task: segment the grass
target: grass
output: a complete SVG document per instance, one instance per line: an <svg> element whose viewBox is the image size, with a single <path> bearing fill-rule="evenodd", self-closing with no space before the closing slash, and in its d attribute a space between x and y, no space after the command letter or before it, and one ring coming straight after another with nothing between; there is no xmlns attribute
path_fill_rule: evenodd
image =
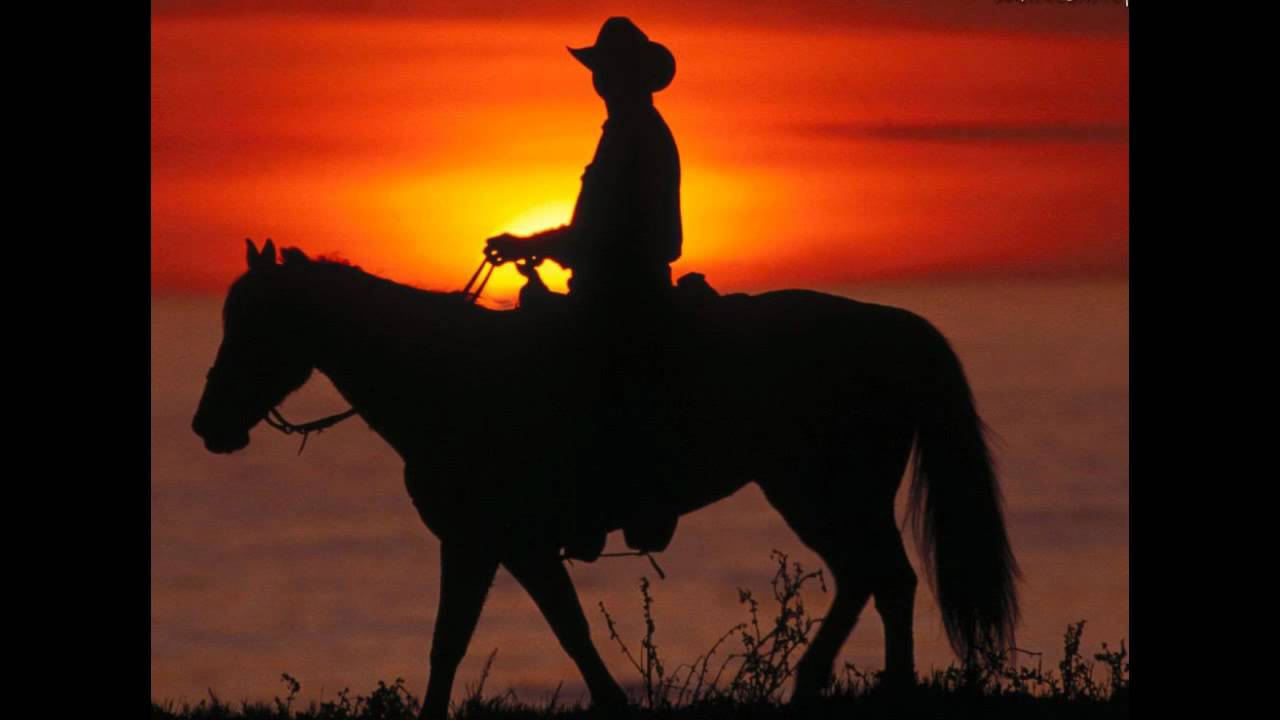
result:
<svg viewBox="0 0 1280 720"><path fill-rule="evenodd" d="M1037 658L1034 667L1017 663L1009 653L991 650L971 662L936 671L910 688L882 686L878 675L845 663L820 701L800 709L783 704L797 661L820 620L809 614L802 595L807 586L827 591L822 571L808 571L775 550L771 597L775 610L763 621L761 604L749 590L738 590L747 618L727 631L707 652L690 662L669 668L659 653L649 581L640 580L644 632L634 651L618 633L613 617L600 605L610 636L635 672L638 690L633 693L633 714L639 718L781 719L786 718L1120 718L1129 716L1129 653L1122 639L1117 650L1104 643L1091 657L1081 654L1084 620L1066 627L1062 659L1055 667L1043 668L1043 655L1019 650L1013 654ZM421 704L398 677L392 685L381 681L369 694L352 696L346 688L330 700L294 708L301 684L289 674L281 675L288 694L269 703L228 703L213 695L195 705L152 702L152 720L398 720L415 718ZM532 706L511 692L485 697L484 687L495 656L490 654L479 679L452 708L454 720L567 720L594 716L581 705L561 706L557 692L548 702Z"/></svg>

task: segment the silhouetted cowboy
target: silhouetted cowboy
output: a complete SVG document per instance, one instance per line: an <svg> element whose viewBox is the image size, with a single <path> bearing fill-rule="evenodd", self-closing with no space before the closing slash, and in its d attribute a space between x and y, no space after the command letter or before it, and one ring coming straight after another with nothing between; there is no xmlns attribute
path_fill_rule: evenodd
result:
<svg viewBox="0 0 1280 720"><path fill-rule="evenodd" d="M603 24L595 46L568 50L593 72L593 84L609 111L593 161L587 166L571 223L522 239L506 233L488 240L488 254L496 259L536 255L551 258L573 271L571 295L625 302L633 301L636 292L650 293L668 290L671 283L669 264L681 255L682 234L679 193L680 172L678 153L672 134L653 103L652 94L669 86L675 71L675 59L663 45L648 40L647 36L627 18L612 17Z"/></svg>
<svg viewBox="0 0 1280 720"><path fill-rule="evenodd" d="M594 471L609 474L586 482L603 482L620 472L648 473L646 480L624 476L618 500L634 510L634 520L625 527L628 544L641 550L661 550L670 542L677 516L663 501L673 443L671 423L662 421L663 405L660 347L666 342L671 298L671 263L681 256L682 234L679 193L680 171L677 148L669 128L653 104L653 93L668 87L675 74L675 59L667 48L651 40L629 19L615 16L604 22L594 46L568 51L591 71L595 90L605 102L608 114L594 158L582 177L582 186L570 224L523 238L505 234L487 240L486 254L495 261L534 256L550 258L571 270L570 303L582 321L579 327L605 351L595 370L604 373L604 397L597 401L598 409L614 418L597 425L595 448L599 454L609 449L618 456L599 464ZM589 532L567 550L570 555L593 560L604 547L604 533Z"/></svg>

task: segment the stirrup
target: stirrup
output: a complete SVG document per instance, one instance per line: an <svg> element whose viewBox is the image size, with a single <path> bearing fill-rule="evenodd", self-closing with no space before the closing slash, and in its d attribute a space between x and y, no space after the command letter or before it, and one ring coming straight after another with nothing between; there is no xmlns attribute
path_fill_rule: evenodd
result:
<svg viewBox="0 0 1280 720"><path fill-rule="evenodd" d="M578 534L565 545L563 556L565 559L578 560L589 563L597 560L602 554L607 542L607 532L601 531L600 532L584 533Z"/></svg>

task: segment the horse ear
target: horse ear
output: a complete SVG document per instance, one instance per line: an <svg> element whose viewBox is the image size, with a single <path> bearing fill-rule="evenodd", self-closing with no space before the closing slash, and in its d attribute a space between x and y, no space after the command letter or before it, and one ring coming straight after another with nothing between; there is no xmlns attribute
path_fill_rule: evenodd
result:
<svg viewBox="0 0 1280 720"><path fill-rule="evenodd" d="M273 243L272 239L268 238L265 243L262 252L261 257L264 265L275 265L277 260L276 253L276 249Z"/></svg>
<svg viewBox="0 0 1280 720"><path fill-rule="evenodd" d="M257 264L259 254L251 238L246 238L245 242L247 247L246 259L248 268L250 270L254 269Z"/></svg>

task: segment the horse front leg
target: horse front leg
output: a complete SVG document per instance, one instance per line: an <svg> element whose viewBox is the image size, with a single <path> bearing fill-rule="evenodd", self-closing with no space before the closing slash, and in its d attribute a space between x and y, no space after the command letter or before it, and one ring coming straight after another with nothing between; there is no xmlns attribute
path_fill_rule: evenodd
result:
<svg viewBox="0 0 1280 720"><path fill-rule="evenodd" d="M420 717L424 720L446 720L452 688L458 666L463 658L479 618L481 610L495 576L498 563L496 559L478 550L474 544L441 541L441 581L439 605L430 657L430 667L428 685Z"/></svg>
<svg viewBox="0 0 1280 720"><path fill-rule="evenodd" d="M625 717L628 710L627 696L607 669L591 639L589 627L570 577L559 559L553 554L530 554L504 560L504 564L530 595L548 622L561 645L578 667L591 694L594 705L611 717Z"/></svg>

